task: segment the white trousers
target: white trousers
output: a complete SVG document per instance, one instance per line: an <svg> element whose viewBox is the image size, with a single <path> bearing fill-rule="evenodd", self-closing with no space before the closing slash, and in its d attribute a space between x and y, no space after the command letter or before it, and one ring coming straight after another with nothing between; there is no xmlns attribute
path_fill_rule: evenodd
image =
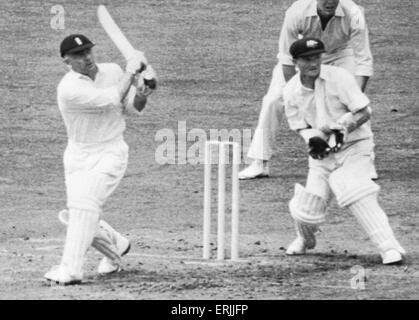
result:
<svg viewBox="0 0 419 320"><path fill-rule="evenodd" d="M83 266L87 250L92 244L101 252L107 256L118 259L119 255L113 243L111 235L102 231L99 220L102 213L102 208L107 199L116 188L123 176L127 166L128 154L128 147L121 136L109 142L97 144L84 144L69 142L64 154L65 179L67 195L67 204L69 211L68 225L61 265L73 276L81 279L83 275ZM113 228L108 228L110 232L116 234Z"/></svg>
<svg viewBox="0 0 419 320"><path fill-rule="evenodd" d="M282 120L284 112L284 104L282 94L283 89L286 83L282 69L282 64L278 63L273 70L272 79L267 93L264 97L262 103L262 108L259 117L258 123L250 146L247 155L249 158L263 160L269 160L272 156L276 133ZM330 62L327 64L341 67L353 73L355 69L355 61L353 56L346 56Z"/></svg>
<svg viewBox="0 0 419 320"><path fill-rule="evenodd" d="M128 161L128 146L121 137L108 142L100 144L90 145L83 145L70 142L65 150L64 157L65 179L67 195L67 205L70 210L74 209L98 212L100 214L103 206L107 199L118 186L125 172Z"/></svg>
<svg viewBox="0 0 419 320"><path fill-rule="evenodd" d="M332 173L335 175L339 174L340 180L343 185L345 190L356 190L360 184L365 185L376 185L371 180L369 175L370 169L370 159L374 146L373 139L368 139L354 143L337 153L332 153L322 160L315 160L309 156L309 169L305 190L322 198L328 203L334 195L330 185L330 177Z"/></svg>

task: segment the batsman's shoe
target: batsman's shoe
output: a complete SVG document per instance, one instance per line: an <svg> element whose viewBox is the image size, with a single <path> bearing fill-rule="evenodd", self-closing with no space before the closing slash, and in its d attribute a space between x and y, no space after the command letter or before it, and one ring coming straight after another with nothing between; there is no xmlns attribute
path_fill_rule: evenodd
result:
<svg viewBox="0 0 419 320"><path fill-rule="evenodd" d="M59 265L51 268L51 270L47 272L44 276L48 283L56 285L60 285L63 286L80 284L82 281L82 276L77 276L71 275L65 267L61 265Z"/></svg>
<svg viewBox="0 0 419 320"><path fill-rule="evenodd" d="M289 255L301 255L305 254L307 249L313 249L315 246L315 242L314 245L311 243L307 244L307 242L302 237L298 236L288 247L286 251L286 254Z"/></svg>
<svg viewBox="0 0 419 320"><path fill-rule="evenodd" d="M106 257L103 257L98 266L98 273L104 275L122 271L121 263L120 261L112 260ZM123 237L120 238L117 244L118 252L121 256L121 257L127 254L130 250L131 246L130 242L127 238Z"/></svg>
<svg viewBox="0 0 419 320"><path fill-rule="evenodd" d="M238 176L240 180L246 180L260 178L268 177L269 175L269 168L267 164L264 165L262 160L254 160L248 167L241 171L240 171Z"/></svg>
<svg viewBox="0 0 419 320"><path fill-rule="evenodd" d="M394 249L389 249L381 254L382 258L383 264L387 265L392 264L397 264L402 262L403 261L403 257L401 253L398 250Z"/></svg>
<svg viewBox="0 0 419 320"><path fill-rule="evenodd" d="M315 234L321 230L317 226L313 225L309 225L296 222L297 238L291 243L287 249L286 254L291 255L298 255L305 254L307 249L311 249L315 248L316 244L316 238Z"/></svg>

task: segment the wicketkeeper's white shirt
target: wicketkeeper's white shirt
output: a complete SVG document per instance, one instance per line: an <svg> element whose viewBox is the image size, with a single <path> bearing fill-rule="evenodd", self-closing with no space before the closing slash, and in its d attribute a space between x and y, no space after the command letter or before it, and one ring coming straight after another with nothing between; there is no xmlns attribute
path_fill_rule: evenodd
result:
<svg viewBox="0 0 419 320"><path fill-rule="evenodd" d="M346 56L354 56L356 66L354 72L355 75L362 76L371 76L373 73L373 60L369 45L368 32L367 26L362 8L350 0L340 0L336 10L335 15L328 23L324 31L322 29L320 19L317 13L317 0L300 0L293 3L286 12L279 40L279 49L278 58L280 63L286 65L293 65L292 57L289 52L290 47L300 36L318 38L324 43L326 51L323 55L323 63L328 64L332 64L336 60L340 59Z"/></svg>
<svg viewBox="0 0 419 320"><path fill-rule="evenodd" d="M64 121L70 142L92 144L109 141L122 136L126 126L123 112L123 108L117 88L118 83L123 75L123 71L117 64L111 63L98 64L98 72L94 81L86 76L71 70L63 77L58 86L57 91L58 106Z"/></svg>
<svg viewBox="0 0 419 320"><path fill-rule="evenodd" d="M321 71L319 76L315 82L315 89L313 90L302 85L299 72L286 84L283 92L285 112L289 125L292 130L297 130L309 128L320 129L324 126L331 126L336 124L337 120L346 113L358 111L368 106L370 102L368 98L360 89L354 77L345 69L338 67L326 65L321 65ZM371 139L373 135L368 121L349 134L347 142L353 142L365 139Z"/></svg>

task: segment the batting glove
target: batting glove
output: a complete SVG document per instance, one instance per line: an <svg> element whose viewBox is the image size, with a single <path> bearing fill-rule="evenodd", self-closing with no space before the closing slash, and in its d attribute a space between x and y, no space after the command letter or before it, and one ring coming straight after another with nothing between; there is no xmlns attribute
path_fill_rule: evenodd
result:
<svg viewBox="0 0 419 320"><path fill-rule="evenodd" d="M154 71L150 65L148 66L147 66L146 70L140 73L137 73L134 79L133 85L136 87L136 95L140 96L144 96L146 97L150 95L156 87L156 75Z"/></svg>
<svg viewBox="0 0 419 320"><path fill-rule="evenodd" d="M143 70L142 75L144 79L144 84L151 89L156 89L157 83L157 77L156 73L152 67L151 65L148 65L144 71Z"/></svg>

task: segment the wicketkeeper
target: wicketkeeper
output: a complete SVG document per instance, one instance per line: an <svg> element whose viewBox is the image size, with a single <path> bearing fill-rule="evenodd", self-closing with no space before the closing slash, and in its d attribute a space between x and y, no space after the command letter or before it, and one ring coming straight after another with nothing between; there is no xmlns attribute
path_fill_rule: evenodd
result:
<svg viewBox="0 0 419 320"><path fill-rule="evenodd" d="M68 134L68 144L64 154L64 168L68 210L61 211L58 218L68 226L61 264L53 268L43 276L48 280L64 285L80 283L83 277L83 266L87 249L92 246L104 255L97 270L104 274L121 270L121 256L130 250L130 241L115 230L103 220L102 208L107 199L116 188L123 176L127 166L128 156L128 147L123 138L125 127L125 117L129 110L141 111L146 106L147 96L153 91L145 85L144 78L155 78L154 72L141 51L135 51L127 62L125 72L116 63L96 63L92 51L93 43L82 34L74 34L65 38L60 45L61 57L70 70L61 80L57 89L58 106Z"/></svg>
<svg viewBox="0 0 419 320"><path fill-rule="evenodd" d="M321 56L325 51L324 44L317 38L304 38L291 44L290 53L299 71L286 85L283 93L286 115L290 128L299 133L307 144L309 156L309 171L305 187L297 183L295 193L289 205L291 214L297 226L297 237L286 250L289 255L304 254L307 249L313 249L316 244L315 234L319 225L325 221L327 208L331 198L334 195L340 207L349 209L356 218L380 252L384 264L388 264L400 262L405 251L396 239L391 228L387 216L376 200L380 187L370 179L370 160L373 149L373 134L367 122L370 118L371 112L369 99L361 90L354 77L343 68L321 64Z"/></svg>
<svg viewBox="0 0 419 320"><path fill-rule="evenodd" d="M373 59L369 45L368 29L365 19L363 9L351 0L300 0L293 3L286 12L279 40L278 62L273 71L271 82L268 91L263 99L257 126L247 156L254 160L250 165L239 173L239 179L250 179L269 176L269 162L271 158L276 134L283 117L284 111L282 93L285 83L295 75L296 70L292 57L289 53L289 49L292 43L302 37L314 37L320 39L325 45L325 52L322 57L322 63L342 67L352 73L355 77L359 87L364 91L369 79L373 74ZM370 178L377 179L377 174L374 167L374 153L372 153Z"/></svg>

